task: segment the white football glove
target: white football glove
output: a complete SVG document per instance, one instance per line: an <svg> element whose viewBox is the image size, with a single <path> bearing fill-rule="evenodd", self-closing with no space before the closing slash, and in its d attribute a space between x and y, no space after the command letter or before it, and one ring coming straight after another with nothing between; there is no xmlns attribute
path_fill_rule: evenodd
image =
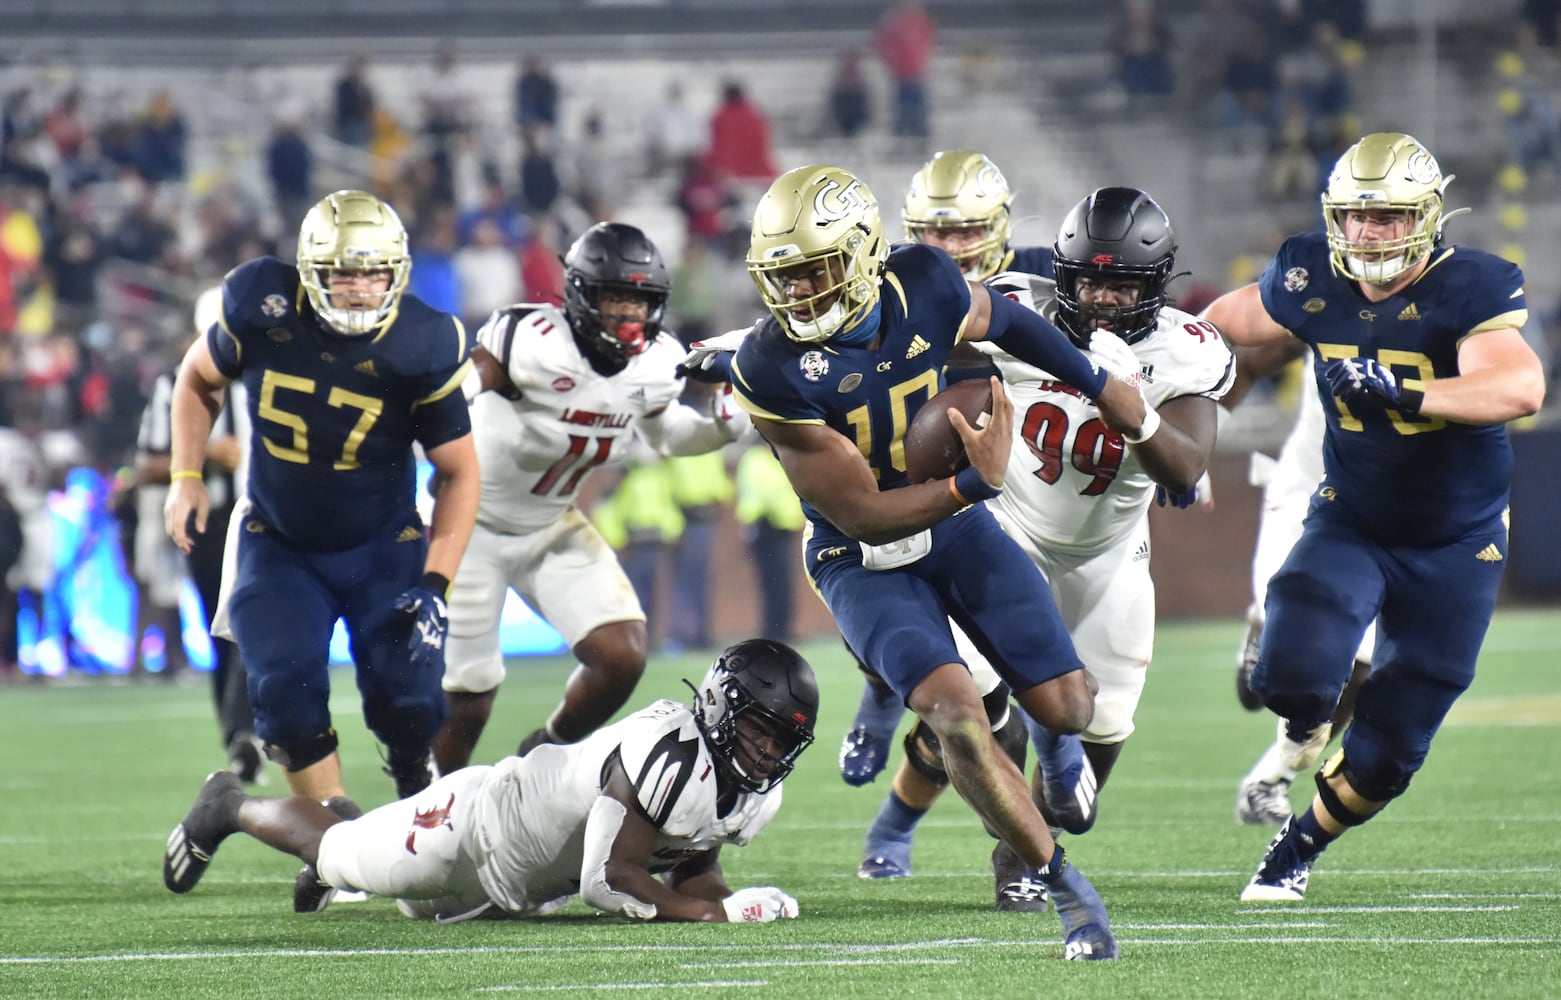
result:
<svg viewBox="0 0 1561 1000"><path fill-rule="evenodd" d="M726 332L708 339L691 343L686 357L682 364L685 369L707 371L716 363L717 355L728 352L734 353L739 349L749 333L759 325L757 321L752 326Z"/></svg>
<svg viewBox="0 0 1561 1000"><path fill-rule="evenodd" d="M797 917L799 910L797 900L775 887L755 887L740 889L721 901L729 922L770 922L781 918L792 919Z"/></svg>
<svg viewBox="0 0 1561 1000"><path fill-rule="evenodd" d="M1091 335L1089 343L1089 355L1096 367L1104 370L1130 386L1139 387L1141 383L1142 365L1130 346L1112 331L1096 330Z"/></svg>

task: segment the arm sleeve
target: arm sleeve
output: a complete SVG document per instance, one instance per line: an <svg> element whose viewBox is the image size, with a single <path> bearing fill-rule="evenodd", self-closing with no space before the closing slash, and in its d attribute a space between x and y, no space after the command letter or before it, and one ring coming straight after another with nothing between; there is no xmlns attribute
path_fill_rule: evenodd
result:
<svg viewBox="0 0 1561 1000"><path fill-rule="evenodd" d="M992 299L991 318L986 337L1013 357L1050 373L1083 392L1092 399L1098 396L1106 385L1107 373L1095 367L1061 330L1034 311L991 289L985 289Z"/></svg>

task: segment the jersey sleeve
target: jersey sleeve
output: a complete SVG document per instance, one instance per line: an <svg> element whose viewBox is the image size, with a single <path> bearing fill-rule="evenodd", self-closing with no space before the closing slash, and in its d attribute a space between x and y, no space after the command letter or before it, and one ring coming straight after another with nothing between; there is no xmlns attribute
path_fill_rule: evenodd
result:
<svg viewBox="0 0 1561 1000"><path fill-rule="evenodd" d="M1280 247L1259 279L1258 283L1263 306L1273 320L1293 334L1302 326L1307 316L1303 306L1311 298L1308 289L1319 266L1324 269L1315 276L1320 279L1327 274L1328 260L1325 235L1308 233L1289 237Z"/></svg>
<svg viewBox="0 0 1561 1000"><path fill-rule="evenodd" d="M1014 248L1005 269L1011 271L1018 271L1054 280L1055 272L1052 248L1035 246Z"/></svg>
<svg viewBox="0 0 1561 1000"><path fill-rule="evenodd" d="M223 281L221 310L216 322L205 332L209 351L220 373L230 379L238 379L243 367L243 348L250 331L276 325L265 321L264 309L276 310L273 302L279 301L297 309L296 271L293 275L292 288L287 288L280 272L285 265L271 258L260 258L240 265L232 270Z"/></svg>
<svg viewBox="0 0 1561 1000"><path fill-rule="evenodd" d="M923 244L912 244L894 249L885 270L884 297L895 296L905 316L915 315L918 326L935 329L945 327L963 332L963 326L970 309L971 286L954 259L942 250Z"/></svg>
<svg viewBox="0 0 1561 1000"><path fill-rule="evenodd" d="M678 341L669 333L661 332L645 351L651 375L646 385L645 413L656 413L675 403L683 392L684 382L677 374L677 367L688 355Z"/></svg>
<svg viewBox="0 0 1561 1000"><path fill-rule="evenodd" d="M786 337L773 319L766 321L755 334L748 337L736 353L732 363L734 398L752 416L784 423L825 424L827 414L813 395L803 391L800 364L806 363L810 351L799 356L787 351L781 342Z"/></svg>
<svg viewBox="0 0 1561 1000"><path fill-rule="evenodd" d="M516 390L522 392L536 387L540 371L535 362L533 341L553 337L572 337L564 316L553 308L537 304L518 304L495 311L478 331L475 338L500 364Z"/></svg>
<svg viewBox="0 0 1561 1000"><path fill-rule="evenodd" d="M640 713L640 717L618 748L620 761L635 790L637 802L655 827L669 836L692 836L714 815L716 781L703 741L689 709L676 703L665 700Z"/></svg>
<svg viewBox="0 0 1561 1000"><path fill-rule="evenodd" d="M1153 360L1151 402L1156 405L1181 396L1202 396L1218 401L1230 391L1235 379L1235 358L1224 339L1212 324L1179 310L1168 308L1162 311L1161 318L1166 325L1168 356L1164 361Z"/></svg>
<svg viewBox="0 0 1561 1000"><path fill-rule="evenodd" d="M472 343L462 323L453 316L431 311L431 327L426 363L413 378L415 436L426 452L465 435L471 431L469 409L460 385L471 369L470 355Z"/></svg>
<svg viewBox="0 0 1561 1000"><path fill-rule="evenodd" d="M1495 255L1480 253L1476 265L1466 268L1467 276L1461 283L1464 289L1457 299L1464 309L1460 324L1462 336L1505 328L1522 328L1529 319L1523 273L1517 265ZM1457 253L1471 252L1463 248L1458 248Z"/></svg>

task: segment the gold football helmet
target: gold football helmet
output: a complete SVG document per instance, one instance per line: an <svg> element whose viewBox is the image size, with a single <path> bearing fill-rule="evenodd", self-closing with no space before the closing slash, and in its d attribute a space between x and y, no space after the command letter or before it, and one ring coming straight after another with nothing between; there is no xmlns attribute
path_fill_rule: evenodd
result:
<svg viewBox="0 0 1561 1000"><path fill-rule="evenodd" d="M336 332L346 335L378 334L393 322L411 270L407 232L392 207L374 195L358 190L342 190L326 196L312 207L302 222L297 251L297 268L310 302L318 316ZM334 305L329 285L332 272L377 272L389 273L389 285L372 307Z"/></svg>
<svg viewBox="0 0 1561 1000"><path fill-rule="evenodd" d="M848 171L835 166L815 165L790 170L775 180L755 209L746 266L763 300L789 338L801 342L823 341L860 322L879 302L881 272L888 255L878 203L866 185ZM808 286L807 293L794 298L791 289L800 281Z"/></svg>
<svg viewBox="0 0 1561 1000"><path fill-rule="evenodd" d="M980 228L985 231L979 240L951 253L970 281L985 281L1001 269L1010 238L1009 206L1013 195L1000 169L984 154L967 150L940 151L913 176L902 213L907 238L925 244L930 230Z"/></svg>
<svg viewBox="0 0 1561 1000"><path fill-rule="evenodd" d="M1440 237L1447 218L1443 213L1443 192L1454 176L1443 176L1436 159L1418 140L1401 132L1370 133L1352 146L1338 159L1321 199L1333 265L1341 273L1372 284L1386 284L1427 258ZM1409 231L1399 239L1388 241L1350 241L1344 224L1347 211L1403 211L1409 213Z"/></svg>

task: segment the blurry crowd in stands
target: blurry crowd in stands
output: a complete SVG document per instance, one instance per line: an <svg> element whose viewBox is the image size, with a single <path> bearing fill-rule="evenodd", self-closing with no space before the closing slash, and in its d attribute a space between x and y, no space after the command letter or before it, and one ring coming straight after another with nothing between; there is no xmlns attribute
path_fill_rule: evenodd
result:
<svg viewBox="0 0 1561 1000"><path fill-rule="evenodd" d="M589 224L657 202L682 228L649 225L674 269L668 325L687 342L749 324L761 310L743 266L749 207L779 170L768 108L734 75L709 92L712 81L666 75L635 106L602 108L534 47L517 60L509 93L477 87L456 46L444 44L388 98L378 91L391 79L365 55L346 60L317 101L268 106L269 132L215 140L243 150L214 168L192 165L193 128L176 91L91 88L91 68L0 67L0 445L0 487L7 496L31 495L8 466L10 453L29 450L54 487L72 466L92 467L109 478L130 461L147 388L189 344L192 300L238 262L267 253L291 260L297 226L312 202L333 187L366 186L400 211L413 240L412 292L476 328L494 308L516 301L562 301L561 252ZM1364 0L1207 0L1172 24L1152 0L1126 0L1110 35L1117 93L1130 114L1172 103L1201 110L1229 147L1266 154L1268 194L1298 202L1315 197L1333 160L1358 133L1356 74L1369 45ZM845 42L809 127L788 130L789 143L885 136L893 156L921 158L936 147L930 124L929 71L938 48L938 31L922 4L910 0L887 7L873 30ZM1525 0L1511 48L1497 63L1512 169L1499 182L1517 192L1554 182L1561 149L1556 107L1561 0ZM794 514L742 493L744 480L786 494L759 461L733 448L737 504L756 554L773 561ZM725 495L679 506L680 567L702 564L692 508L731 502ZM663 636L671 646L708 643L704 617L667 615L689 633ZM492 111L505 106L502 142L495 142ZM631 527L620 533L625 547L647 536ZM4 505L0 503L0 562L6 554ZM1221 290L1211 285L1184 291L1207 298ZM772 621L764 633L783 638L789 632ZM763 614L783 615L776 595ZM881 192L890 219L895 192Z"/></svg>

